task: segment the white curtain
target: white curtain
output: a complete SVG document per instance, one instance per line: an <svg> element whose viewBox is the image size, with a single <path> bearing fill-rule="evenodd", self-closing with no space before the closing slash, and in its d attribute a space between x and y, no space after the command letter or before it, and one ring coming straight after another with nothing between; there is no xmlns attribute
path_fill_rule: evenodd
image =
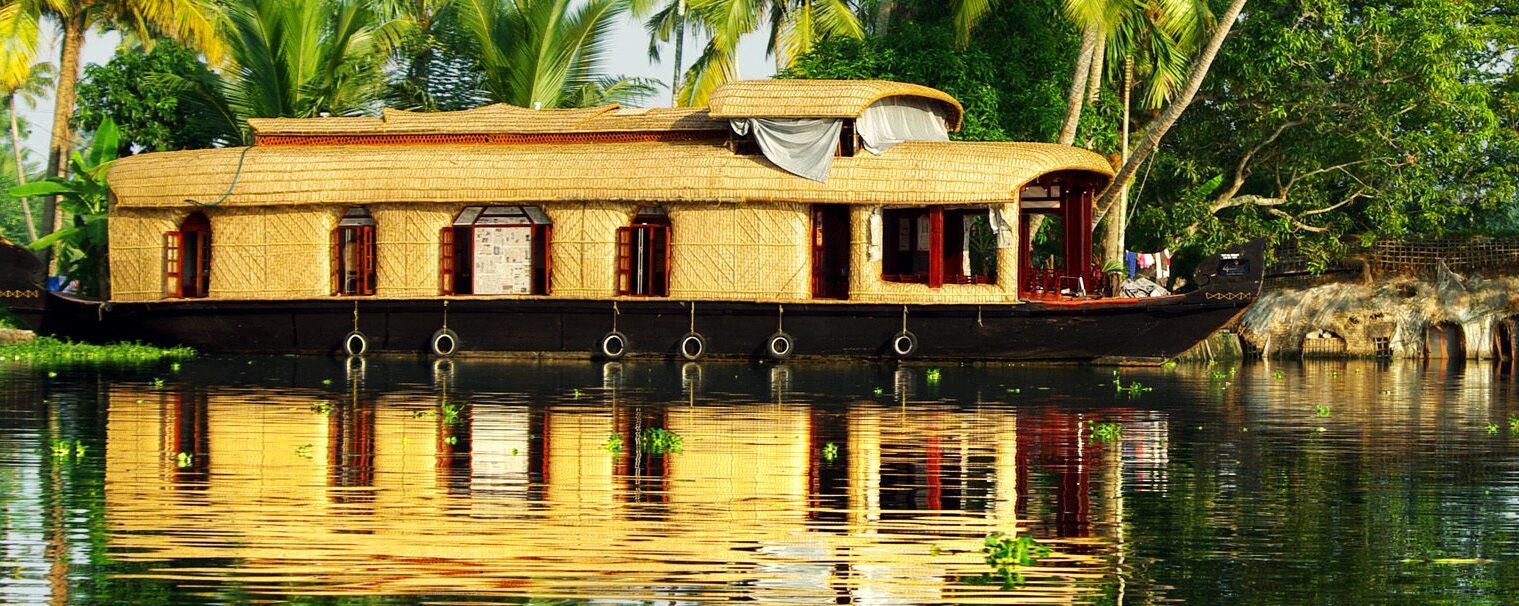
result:
<svg viewBox="0 0 1519 606"><path fill-rule="evenodd" d="M907 141L948 141L948 130L945 117L932 101L909 97L889 97L880 100L865 109L856 122L856 130L863 139L865 148L873 154L879 155L896 144Z"/></svg>
<svg viewBox="0 0 1519 606"><path fill-rule="evenodd" d="M838 144L842 126L842 119L785 119L751 118L730 120L730 125L734 132L741 136L752 132L766 158L785 171L816 181L825 182Z"/></svg>

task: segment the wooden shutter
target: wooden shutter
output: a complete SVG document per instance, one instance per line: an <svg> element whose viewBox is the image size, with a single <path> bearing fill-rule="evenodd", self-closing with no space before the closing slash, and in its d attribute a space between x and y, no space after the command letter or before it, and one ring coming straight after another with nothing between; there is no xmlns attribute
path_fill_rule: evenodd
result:
<svg viewBox="0 0 1519 606"><path fill-rule="evenodd" d="M183 297L183 269L182 265L183 233L179 231L169 231L164 234L163 266L164 282L164 296L174 298Z"/></svg>
<svg viewBox="0 0 1519 606"><path fill-rule="evenodd" d="M542 256L542 266L543 270L542 287L542 292L537 294L548 295L552 294L551 282L552 278L552 248L551 244L553 227L550 225L543 225L539 227L540 243L537 249Z"/></svg>
<svg viewBox="0 0 1519 606"><path fill-rule="evenodd" d="M455 270L454 263L455 257L454 228L450 226L441 229L439 238L440 246L439 252L440 270L440 294L445 295L452 295L456 293L455 282Z"/></svg>
<svg viewBox="0 0 1519 606"><path fill-rule="evenodd" d="M617 230L616 295L630 295L633 291L632 277L633 273L634 243L635 227L619 227Z"/></svg>
<svg viewBox="0 0 1519 606"><path fill-rule="evenodd" d="M330 271L331 277L331 292L335 295L343 295L343 283L342 244L342 237L343 227L337 227L331 233Z"/></svg>
<svg viewBox="0 0 1519 606"><path fill-rule="evenodd" d="M359 281L358 294L363 295L374 295L376 288L376 257L375 226L366 226L357 227L357 260Z"/></svg>
<svg viewBox="0 0 1519 606"><path fill-rule="evenodd" d="M207 230L199 233L196 239L198 251L196 260L197 264L196 276L197 282L195 295L199 297L205 297L209 295L209 273L211 266L211 232Z"/></svg>
<svg viewBox="0 0 1519 606"><path fill-rule="evenodd" d="M929 268L928 283L931 288L938 288L942 286L944 281L944 258L943 229L944 220L942 207L935 206L929 209Z"/></svg>
<svg viewBox="0 0 1519 606"><path fill-rule="evenodd" d="M659 280L659 289L658 294L662 296L669 296L672 253L672 230L670 226L662 226L657 229L656 236L662 241L663 247L663 264L655 278Z"/></svg>

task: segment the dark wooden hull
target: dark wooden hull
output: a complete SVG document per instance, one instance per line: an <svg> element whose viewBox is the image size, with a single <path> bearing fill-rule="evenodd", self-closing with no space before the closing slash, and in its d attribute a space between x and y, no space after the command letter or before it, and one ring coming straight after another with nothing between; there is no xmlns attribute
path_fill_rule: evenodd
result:
<svg viewBox="0 0 1519 606"><path fill-rule="evenodd" d="M835 303L787 304L650 299L635 300L479 299L411 299L338 298L288 301L186 300L142 303L108 303L50 294L40 328L43 333L79 340L185 344L207 352L306 353L339 354L346 335L355 329L367 337L371 353L428 354L434 333L445 326L458 334L460 354L497 353L594 357L603 336L615 329L628 337L630 356L677 357L680 338L693 329L705 337L708 357L764 358L768 337L782 330L793 337L796 357L892 358L891 340L904 326L919 339L913 359L1156 362L1178 355L1235 319L1256 296L1260 283L1259 246L1250 275L1214 277L1204 289L1186 295L1134 301L1082 304L908 305Z"/></svg>

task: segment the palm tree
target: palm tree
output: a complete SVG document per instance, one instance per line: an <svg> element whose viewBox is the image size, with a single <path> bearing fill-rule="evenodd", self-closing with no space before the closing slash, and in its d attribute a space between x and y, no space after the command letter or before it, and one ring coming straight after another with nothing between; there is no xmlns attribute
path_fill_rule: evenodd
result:
<svg viewBox="0 0 1519 606"><path fill-rule="evenodd" d="M0 81L4 88L10 124L10 135L17 175L17 185L26 185L27 179L21 143L20 128L16 102L18 97L25 101L29 107L35 108L46 94L54 77L51 64L45 63L31 65L24 79L18 82L8 80ZM22 208L29 239L35 242L39 237L32 213L28 197L23 196L19 198Z"/></svg>
<svg viewBox="0 0 1519 606"><path fill-rule="evenodd" d="M28 65L35 50L37 28L35 22L40 16L49 16L57 20L63 31L55 98L53 128L48 157L48 174L61 177L67 170L67 156L73 144L70 123L73 112L82 51L87 32L96 29L135 30L143 40L150 40L153 35L163 35L180 41L200 50L213 60L219 59L222 48L216 36L217 7L214 0L8 0L0 11L0 33L18 33L25 37L10 42L14 47L29 49L24 62ZM51 232L55 224L54 199L49 199L44 209L42 231ZM9 72L24 59L18 55L7 60Z"/></svg>
<svg viewBox="0 0 1519 606"><path fill-rule="evenodd" d="M223 35L230 65L219 73L207 71L192 79L166 74L161 76L178 86L187 102L208 114L208 121L222 125L222 137L230 141L246 141L245 120L256 117L311 117L321 115L353 115L374 110L385 92L383 68L386 59L410 30L410 21L385 17L373 3L362 0L332 0L320 3L302 0L227 0Z"/></svg>
<svg viewBox="0 0 1519 606"><path fill-rule="evenodd" d="M482 87L489 100L527 107L560 107L569 105L578 97L573 91L600 79L599 69L607 52L606 45L616 18L629 9L628 0L458 0L458 18L462 31L472 44L482 75Z"/></svg>
<svg viewBox="0 0 1519 606"><path fill-rule="evenodd" d="M704 104L711 92L724 83L738 79L737 44L742 37L757 30L763 20L768 19L773 29L766 51L776 58L778 68L789 67L817 41L832 37L863 38L864 28L847 0L690 0L690 7L695 15L694 23L709 41L682 81L677 101L682 105L695 106Z"/></svg>
<svg viewBox="0 0 1519 606"><path fill-rule="evenodd" d="M673 74L670 83L671 103L678 106L678 94L682 84L684 70L683 55L690 0L671 0L652 15L647 14L657 5L650 0L636 0L633 4L633 11L636 16L643 17L647 16L645 27L650 36L649 55L651 60L659 60L659 43L666 42L673 43Z"/></svg>

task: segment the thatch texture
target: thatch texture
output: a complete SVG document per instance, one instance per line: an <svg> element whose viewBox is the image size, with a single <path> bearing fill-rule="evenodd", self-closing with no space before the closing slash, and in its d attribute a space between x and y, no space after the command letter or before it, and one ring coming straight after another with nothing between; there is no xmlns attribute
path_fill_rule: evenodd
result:
<svg viewBox="0 0 1519 606"><path fill-rule="evenodd" d="M1047 172L1082 169L1105 177L1113 171L1103 156L1074 147L1037 143L910 142L897 145L884 154L836 158L826 184L795 177L758 156L736 155L722 147L703 143L644 142L627 144L269 147L252 147L225 207L315 204L436 203L537 203L545 201L663 203L688 201L745 203L766 202L913 204L1005 203L1026 183ZM184 199L214 200L224 195L237 172L241 149L213 149L147 154L125 158L114 163L108 178L120 208L185 208Z"/></svg>
<svg viewBox="0 0 1519 606"><path fill-rule="evenodd" d="M552 243L552 288L555 296L586 298L611 298L615 291L616 229L631 223L636 207L631 204L585 202L585 203L549 205L544 208L554 224Z"/></svg>
<svg viewBox="0 0 1519 606"><path fill-rule="evenodd" d="M164 233L176 229L191 210L185 209L137 209L127 212L118 212L114 208L108 221L110 249L109 260L112 299L122 301L160 300L164 294L163 253Z"/></svg>
<svg viewBox="0 0 1519 606"><path fill-rule="evenodd" d="M207 213L212 225L212 247L210 281L210 294L216 298L237 299L283 299L328 296L331 290L330 265L331 244L330 233L345 207L335 206L321 209L285 207L230 209L224 212Z"/></svg>
<svg viewBox="0 0 1519 606"><path fill-rule="evenodd" d="M447 112L412 112L386 108L381 118L332 117L326 118L255 118L248 121L256 137L295 135L390 135L525 134L667 131L676 130L727 130L726 122L712 119L703 108L622 108L612 105L587 108L534 110L505 104L494 104L467 110Z"/></svg>
<svg viewBox="0 0 1519 606"><path fill-rule="evenodd" d="M436 297L440 292L439 229L451 224L461 205L434 205L424 206L397 204L376 204L367 206L376 222L375 237L378 258L376 262L376 294L381 297ZM321 262L324 267L331 264L330 257L323 257Z"/></svg>
<svg viewBox="0 0 1519 606"><path fill-rule="evenodd" d="M810 298L810 274L808 238L810 221L809 208L802 204L791 204L735 206L722 204L686 204L669 207L672 231L671 297L676 299L714 300L794 301Z"/></svg>
<svg viewBox="0 0 1519 606"><path fill-rule="evenodd" d="M955 98L939 90L915 84L886 81L771 79L742 81L727 84L714 91L710 97L709 108L711 117L720 119L743 118L858 118L869 105L884 98L902 96L920 98L940 103L946 111L946 121L951 132L960 129L964 110Z"/></svg>

